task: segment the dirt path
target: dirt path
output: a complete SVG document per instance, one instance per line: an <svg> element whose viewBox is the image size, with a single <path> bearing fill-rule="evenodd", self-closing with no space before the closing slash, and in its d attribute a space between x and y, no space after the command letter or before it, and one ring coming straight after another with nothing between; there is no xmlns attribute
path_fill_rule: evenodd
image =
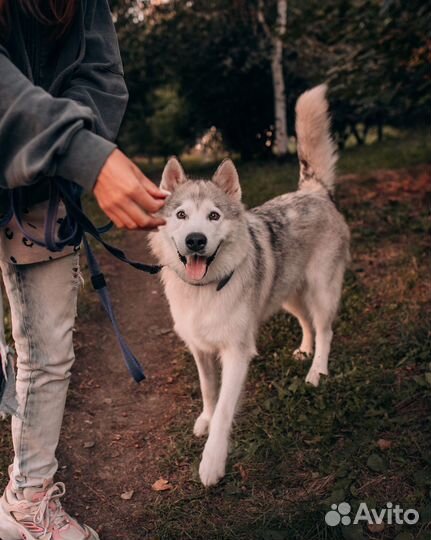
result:
<svg viewBox="0 0 431 540"><path fill-rule="evenodd" d="M149 276L128 267L104 253L99 256L110 285L110 290L120 324L134 353L144 363L147 380L138 385L132 381L124 365L109 323L93 293L87 293L82 314L78 321L76 340L77 359L72 379L59 454L60 471L59 480L66 482L68 490L65 502L69 511L98 530L103 540L137 540L154 537L154 519L149 508L151 498L159 496L150 486L161 476L158 463L167 444L165 428L182 408L179 404L189 402L185 385L175 384L175 352L181 345L172 331L171 319L158 277ZM150 258L142 233L130 233L123 238L122 244L127 253L147 262ZM93 295L86 302L88 294Z"/></svg>

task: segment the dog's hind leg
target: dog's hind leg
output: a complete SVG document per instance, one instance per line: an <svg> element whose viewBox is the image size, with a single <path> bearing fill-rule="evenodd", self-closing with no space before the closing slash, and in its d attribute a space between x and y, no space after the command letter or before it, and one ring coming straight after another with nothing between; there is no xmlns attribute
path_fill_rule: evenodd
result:
<svg viewBox="0 0 431 540"><path fill-rule="evenodd" d="M228 450L229 436L238 402L246 377L250 360L253 354L248 354L238 348L223 351L221 356L222 366L222 381L219 398L211 422L209 436L204 449L199 471L202 483L206 486L215 485L224 475Z"/></svg>
<svg viewBox="0 0 431 540"><path fill-rule="evenodd" d="M202 412L195 422L193 432L198 437L208 434L210 422L216 406L218 389L217 378L217 357L215 354L207 353L194 349L192 351L197 368L199 376L203 405Z"/></svg>
<svg viewBox="0 0 431 540"><path fill-rule="evenodd" d="M296 296L283 303L283 308L297 318L302 330L302 340L300 346L293 352L293 356L298 360L302 360L306 357L311 355L313 351L314 335L310 315L303 301L299 296Z"/></svg>
<svg viewBox="0 0 431 540"><path fill-rule="evenodd" d="M332 326L338 306L341 293L342 280L344 271L344 267L340 265L332 275L332 279L324 281L323 278L315 281L314 286L310 289L307 300L316 334L315 345L315 352L311 366L306 378L306 382L318 387L320 375L328 375L328 361L333 333ZM323 271L321 275L326 275Z"/></svg>

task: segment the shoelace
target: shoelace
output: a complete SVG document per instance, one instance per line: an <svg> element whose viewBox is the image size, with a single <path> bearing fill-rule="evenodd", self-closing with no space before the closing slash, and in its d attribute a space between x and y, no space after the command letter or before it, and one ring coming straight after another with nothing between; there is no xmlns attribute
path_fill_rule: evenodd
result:
<svg viewBox="0 0 431 540"><path fill-rule="evenodd" d="M68 520L65 512L61 505L59 499L65 495L65 485L61 482L57 482L48 489L42 499L36 503L32 502L28 502L26 506L29 510L34 511L37 505L37 509L34 515L34 523L44 528L44 534L48 533L48 528L65 526Z"/></svg>

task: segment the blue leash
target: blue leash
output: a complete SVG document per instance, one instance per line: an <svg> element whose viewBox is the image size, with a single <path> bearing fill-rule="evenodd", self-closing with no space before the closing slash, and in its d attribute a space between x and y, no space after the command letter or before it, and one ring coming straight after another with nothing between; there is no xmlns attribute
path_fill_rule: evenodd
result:
<svg viewBox="0 0 431 540"><path fill-rule="evenodd" d="M83 243L86 251L88 263L91 275L91 280L93 287L97 292L104 308L110 320L116 336L120 348L127 367L131 375L136 382L139 382L146 378L142 367L137 359L131 351L120 331L118 323L114 313L112 303L103 273L101 273L98 263L84 233L83 238Z"/></svg>
<svg viewBox="0 0 431 540"><path fill-rule="evenodd" d="M45 221L44 241L39 240L23 226L23 195L21 187L10 191L10 203L7 212L0 220L0 227L5 227L14 216L21 231L28 240L53 252L61 251L66 245L77 245L83 242L86 252L93 287L97 292L104 308L111 322L113 328L126 365L131 375L136 382L142 381L145 377L143 368L128 346L121 332L116 318L104 275L101 271L94 253L90 246L86 234L90 235L103 245L113 256L139 270L152 274L157 274L163 267L159 265L150 265L129 259L123 251L105 241L101 236L113 227L112 221L103 227L97 228L85 214L82 208L81 199L82 189L75 184L58 177L51 181L47 215ZM66 216L60 226L58 240L56 234L59 204L62 200L66 208Z"/></svg>

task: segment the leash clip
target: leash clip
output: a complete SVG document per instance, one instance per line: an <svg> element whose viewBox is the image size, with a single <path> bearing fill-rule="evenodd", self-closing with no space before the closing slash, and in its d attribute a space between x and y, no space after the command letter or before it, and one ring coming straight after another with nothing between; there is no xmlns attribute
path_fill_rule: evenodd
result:
<svg viewBox="0 0 431 540"><path fill-rule="evenodd" d="M104 274L102 273L97 273L99 274L92 275L91 278L91 282L94 289L97 290L101 289L107 286Z"/></svg>

